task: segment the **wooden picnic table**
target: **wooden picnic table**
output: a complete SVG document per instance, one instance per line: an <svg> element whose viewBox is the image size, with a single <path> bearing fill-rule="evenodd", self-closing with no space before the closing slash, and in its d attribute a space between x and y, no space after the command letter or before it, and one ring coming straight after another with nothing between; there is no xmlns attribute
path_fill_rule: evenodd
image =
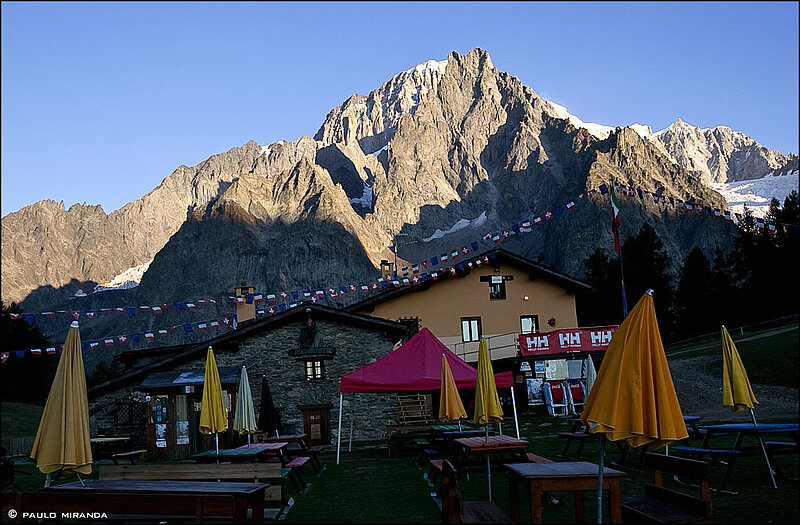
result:
<svg viewBox="0 0 800 525"><path fill-rule="evenodd" d="M90 443L92 450L93 457L96 459L111 459L113 455L117 453L128 452L130 449L130 437L98 437L90 438Z"/></svg>
<svg viewBox="0 0 800 525"><path fill-rule="evenodd" d="M519 486L526 487L530 495L530 523L542 523L542 492L572 491L575 495L575 523L584 523L585 517L583 491L597 490L599 465L580 460L579 462L521 463L514 463L502 465L509 471L509 501L512 521L520 523L520 505ZM621 523L621 497L620 482L625 473L604 466L603 488L610 491L610 517L612 523Z"/></svg>
<svg viewBox="0 0 800 525"><path fill-rule="evenodd" d="M288 441L281 442L274 442L266 443L262 442L245 445L235 448L238 450L251 450L256 449L261 451L266 455L277 455L288 446Z"/></svg>
<svg viewBox="0 0 800 525"><path fill-rule="evenodd" d="M735 443L727 456L727 464L720 487L724 489L732 474L737 455L764 455L760 445L743 446L744 438L762 439L762 435L772 435L781 434L790 436L794 442L784 442L764 441L765 447L769 463L780 477L784 477L774 458L774 454L789 453L797 454L800 446L800 425L796 423L782 424L767 423L755 425L751 423L731 423L727 424L707 425L697 426L698 431L704 435L699 450L706 450L711 451L716 450L710 446L710 439L736 433Z"/></svg>
<svg viewBox="0 0 800 525"><path fill-rule="evenodd" d="M97 480L91 479L46 488L34 493L3 494L3 508L13 508L17 511L16 521L21 522L23 512L57 512L60 518L66 513L119 515L183 515L194 516L195 523L199 523L207 516L224 516L233 518L234 524L247 522L248 509L252 509L252 523L264 523L264 493L269 484L257 483L166 481ZM6 502L13 503L13 506L6 507Z"/></svg>
<svg viewBox="0 0 800 525"><path fill-rule="evenodd" d="M453 442L461 448L460 452L456 452L455 462L458 464L457 471L462 472L467 472L467 468L471 457L479 456L484 458L487 454L509 456L512 461L528 461L525 449L528 443L526 440L518 439L510 436L500 435L489 436L457 438Z"/></svg>
<svg viewBox="0 0 800 525"><path fill-rule="evenodd" d="M198 463L205 463L214 462L219 460L223 460L227 462L255 462L261 457L269 455L269 451L259 448L254 447L249 449L240 449L242 448L231 449L209 450L190 456L189 459L193 459Z"/></svg>
<svg viewBox="0 0 800 525"><path fill-rule="evenodd" d="M318 456L323 447L319 446L312 447L308 439L307 434L303 433L297 433L293 434L288 434L277 437L268 437L264 434L257 434L257 439L258 443L271 443L284 442L296 445L295 451L300 451L296 454L291 453L292 448L288 447L284 450L291 455L298 456L309 457L311 463L318 475L324 470L324 468Z"/></svg>

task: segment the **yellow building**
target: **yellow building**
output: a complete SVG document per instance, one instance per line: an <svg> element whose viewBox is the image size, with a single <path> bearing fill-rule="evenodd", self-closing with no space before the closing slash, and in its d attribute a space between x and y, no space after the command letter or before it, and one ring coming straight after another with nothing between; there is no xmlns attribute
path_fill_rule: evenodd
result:
<svg viewBox="0 0 800 525"><path fill-rule="evenodd" d="M453 276L446 264L436 280L430 279L415 285L389 286L385 291L347 307L349 311L418 325L429 329L447 346L467 362L476 362L479 337L483 335L487 340L492 360L516 358L518 354L517 338L520 333L543 332L557 329L578 327L575 293L590 290L589 285L545 266L503 249L497 249L478 255L472 255L459 261L466 269ZM471 269L466 265L468 261L473 263ZM403 274L397 277L402 282Z"/></svg>

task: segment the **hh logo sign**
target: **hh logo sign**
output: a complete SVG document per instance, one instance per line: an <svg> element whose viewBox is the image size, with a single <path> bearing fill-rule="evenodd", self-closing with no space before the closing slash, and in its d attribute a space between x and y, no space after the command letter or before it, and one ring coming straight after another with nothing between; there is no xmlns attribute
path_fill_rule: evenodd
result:
<svg viewBox="0 0 800 525"><path fill-rule="evenodd" d="M605 350L618 327L614 326L586 330L580 329L566 329L540 334L519 334L519 341L521 355L537 355L580 352L581 351L590 351Z"/></svg>
<svg viewBox="0 0 800 525"><path fill-rule="evenodd" d="M549 349L549 340L546 335L538 336L532 336L528 335L525 339L527 347L533 349L539 350L544 349Z"/></svg>
<svg viewBox="0 0 800 525"><path fill-rule="evenodd" d="M605 330L601 331L590 331L591 343L594 346L599 346L606 347L611 340L614 330Z"/></svg>
<svg viewBox="0 0 800 525"><path fill-rule="evenodd" d="M581 331L573 331L571 332L566 332L558 334L559 345L563 348L573 348L581 346Z"/></svg>

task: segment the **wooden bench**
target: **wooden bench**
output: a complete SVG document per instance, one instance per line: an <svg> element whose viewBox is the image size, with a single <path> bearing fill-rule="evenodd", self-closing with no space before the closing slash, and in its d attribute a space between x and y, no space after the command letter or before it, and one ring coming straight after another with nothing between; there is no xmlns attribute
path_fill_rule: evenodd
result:
<svg viewBox="0 0 800 525"><path fill-rule="evenodd" d="M675 446L670 449L692 457L703 457L705 456L714 459L721 457L731 457L735 456L738 457L742 452L738 450L728 449L718 449L684 446Z"/></svg>
<svg viewBox="0 0 800 525"><path fill-rule="evenodd" d="M128 459L131 465L135 465L135 460L137 459L141 461L145 459L146 454L147 450L143 449L141 450L135 450L112 454L112 460L115 465L119 465L118 461L121 459Z"/></svg>
<svg viewBox="0 0 800 525"><path fill-rule="evenodd" d="M309 447L307 451L308 457L310 457L312 465L316 471L317 477L324 471L326 467L324 466L319 458L319 454L324 450L324 445L315 445Z"/></svg>
<svg viewBox="0 0 800 525"><path fill-rule="evenodd" d="M450 460L443 460L442 467L442 483L439 493L442 505L441 514L443 524L458 523L512 523L512 521L495 502L487 501L463 501L458 484L457 473Z"/></svg>
<svg viewBox="0 0 800 525"><path fill-rule="evenodd" d="M99 479L104 480L211 481L261 482L270 484L265 493L265 503L281 506L282 502L281 484L284 478L289 474L292 469L283 467L278 463L205 464L172 463L174 464L118 465L99 465Z"/></svg>
<svg viewBox="0 0 800 525"><path fill-rule="evenodd" d="M713 513L709 481L710 475L710 467L708 463L678 456L669 456L648 452L645 456L645 464L654 470L654 484L645 484L645 495L624 498L621 507L623 521L630 523L712 523ZM664 472L686 477L700 482L700 497L664 487L663 476Z"/></svg>
<svg viewBox="0 0 800 525"><path fill-rule="evenodd" d="M585 442L585 440L591 436L591 434L583 432L563 432L558 434L558 439L567 439L562 455L567 457L570 446L573 441L578 441L578 447L574 457L580 458Z"/></svg>
<svg viewBox="0 0 800 525"><path fill-rule="evenodd" d="M306 483L303 479L299 469L312 459L310 457L300 456L302 457L297 457L286 463L283 467L292 469L291 473L289 477L295 488L300 493L306 493L311 483Z"/></svg>
<svg viewBox="0 0 800 525"><path fill-rule="evenodd" d="M529 461L533 463L552 463L553 461L547 458L531 453L526 453L526 455Z"/></svg>

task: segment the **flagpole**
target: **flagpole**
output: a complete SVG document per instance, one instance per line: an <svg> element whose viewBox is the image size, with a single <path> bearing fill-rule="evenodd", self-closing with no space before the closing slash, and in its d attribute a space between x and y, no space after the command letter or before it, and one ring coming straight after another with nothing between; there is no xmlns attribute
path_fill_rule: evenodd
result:
<svg viewBox="0 0 800 525"><path fill-rule="evenodd" d="M628 314L626 295L624 281L624 275L622 257L622 249L620 244L619 254L619 258L621 277L621 282L622 304L622 319L626 318Z"/></svg>
<svg viewBox="0 0 800 525"><path fill-rule="evenodd" d="M615 249L619 257L621 277L622 305L622 318L627 317L628 312L624 281L624 273L622 259L622 252L621 241L619 233L619 226L620 222L619 217L621 211L614 191L613 184L611 184L610 189L612 209L612 230L614 235Z"/></svg>

